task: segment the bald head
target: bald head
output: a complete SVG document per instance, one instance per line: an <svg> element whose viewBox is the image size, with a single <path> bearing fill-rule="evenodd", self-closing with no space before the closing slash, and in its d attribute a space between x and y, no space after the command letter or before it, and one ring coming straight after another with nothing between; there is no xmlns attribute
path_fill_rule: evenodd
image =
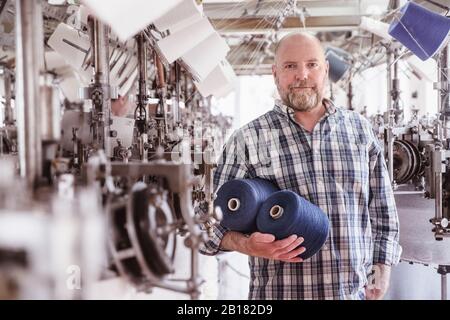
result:
<svg viewBox="0 0 450 320"><path fill-rule="evenodd" d="M280 97L287 106L299 112L306 112L322 106L322 101L327 80L329 64L325 59L323 47L318 39L311 35L306 33L291 33L280 40L276 48L275 61L272 70Z"/></svg>
<svg viewBox="0 0 450 320"><path fill-rule="evenodd" d="M290 50L291 45L294 44L300 45L307 51L311 50L316 53L316 57L322 61L325 61L325 56L323 47L320 41L314 36L308 33L304 32L292 32L282 38L277 44L275 48L275 64L279 64L279 58L280 54L283 54L285 50Z"/></svg>

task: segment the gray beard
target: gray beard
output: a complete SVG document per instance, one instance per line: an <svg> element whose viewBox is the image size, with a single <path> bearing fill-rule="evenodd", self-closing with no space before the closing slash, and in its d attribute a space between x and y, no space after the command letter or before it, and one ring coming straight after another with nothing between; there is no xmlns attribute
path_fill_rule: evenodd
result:
<svg viewBox="0 0 450 320"><path fill-rule="evenodd" d="M319 96L318 92L314 90L313 92L305 92L307 91L299 92L292 92L288 93L287 98L287 104L285 100L287 106L295 110L295 111L306 112L311 110L317 106L319 102Z"/></svg>

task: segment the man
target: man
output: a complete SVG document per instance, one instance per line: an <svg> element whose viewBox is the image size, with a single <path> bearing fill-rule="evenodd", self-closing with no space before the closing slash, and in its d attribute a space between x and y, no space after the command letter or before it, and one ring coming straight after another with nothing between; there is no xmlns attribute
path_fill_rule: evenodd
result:
<svg viewBox="0 0 450 320"><path fill-rule="evenodd" d="M249 299L381 299L388 288L390 273L390 266L399 262L400 255L398 218L394 199L380 145L373 133L369 122L357 113L334 106L324 95L328 74L328 66L320 42L313 36L301 33L294 33L283 38L276 48L275 61L272 69L281 101L276 101L274 109L246 125L235 133L226 146L214 176L216 190L226 181L237 178L251 178L258 177L270 180L281 189L289 189L317 205L327 214L330 222L330 232L326 243L318 253L304 261L297 256L309 248L300 247L303 239L294 235L277 241L274 236L257 232L247 235L225 229L221 226L215 226L215 236L206 243L201 253L212 255L222 251L237 251L249 256L251 278ZM371 286L369 274L375 270L375 287Z"/></svg>

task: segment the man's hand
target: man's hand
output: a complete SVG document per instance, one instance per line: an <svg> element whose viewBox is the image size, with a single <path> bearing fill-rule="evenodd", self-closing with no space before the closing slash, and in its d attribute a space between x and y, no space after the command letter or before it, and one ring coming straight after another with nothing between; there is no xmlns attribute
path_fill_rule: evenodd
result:
<svg viewBox="0 0 450 320"><path fill-rule="evenodd" d="M280 260L286 262L302 262L303 260L297 256L307 250L303 247L298 246L305 240L301 237L295 235L279 240L275 240L275 236L271 234L266 234L258 232L254 232L248 237L238 232L230 231L225 234L225 235L221 243L221 248L226 250L237 251L250 256L259 257L275 260Z"/></svg>
<svg viewBox="0 0 450 320"><path fill-rule="evenodd" d="M391 267L387 265L381 264L377 264L373 266L374 273L369 278L369 282L365 289L366 297L367 300L381 300L384 296L387 291L389 286Z"/></svg>
<svg viewBox="0 0 450 320"><path fill-rule="evenodd" d="M256 232L250 235L246 244L247 250L251 256L260 257L275 260L280 260L286 262L301 262L304 260L297 256L307 250L303 247L298 246L305 240L301 237L297 237L296 235L292 235L284 239L279 240L275 240L275 236L271 234L267 234Z"/></svg>

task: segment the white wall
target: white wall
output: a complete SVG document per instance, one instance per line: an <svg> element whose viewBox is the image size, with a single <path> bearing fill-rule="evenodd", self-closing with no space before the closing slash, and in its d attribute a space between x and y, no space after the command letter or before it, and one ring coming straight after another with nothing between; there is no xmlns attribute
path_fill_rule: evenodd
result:
<svg viewBox="0 0 450 320"><path fill-rule="evenodd" d="M408 120L411 114L410 108L419 108L419 117L428 113L436 113L437 109L437 91L433 89L433 82L437 80L436 75L436 65L433 61L423 62L417 59L413 59L417 69L421 69L428 74L422 73L420 81L412 72L411 66L403 61L399 62L398 70L400 87L400 104L403 108L405 113L405 119ZM364 106L368 106L368 116L372 115L379 112L384 113L387 109L387 84L386 65L383 64L376 67L366 70L362 74L355 76L352 83L354 92L353 105L356 111L360 112ZM346 92L340 91L335 101L344 106L347 105L347 101ZM412 97L413 92L417 92L417 98Z"/></svg>
<svg viewBox="0 0 450 320"><path fill-rule="evenodd" d="M277 94L275 85L272 76L266 75L261 76L242 76L238 77L237 86L236 91L228 96L217 101L217 109L224 114L230 115L234 116L233 129L237 129L270 110L274 107L274 99Z"/></svg>

